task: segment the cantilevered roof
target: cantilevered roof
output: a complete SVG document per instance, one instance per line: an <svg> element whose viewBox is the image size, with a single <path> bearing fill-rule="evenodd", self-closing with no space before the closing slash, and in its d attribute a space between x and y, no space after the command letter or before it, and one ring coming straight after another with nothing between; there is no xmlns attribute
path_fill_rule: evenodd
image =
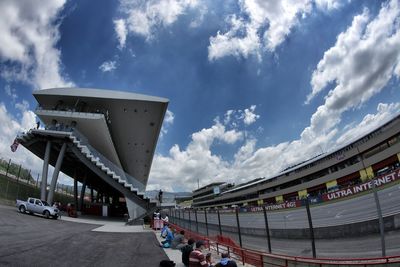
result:
<svg viewBox="0 0 400 267"><path fill-rule="evenodd" d="M104 113L108 124L100 129L108 129L110 135L112 140L103 137L104 133L100 134L96 126L90 132L89 121L86 125L82 116L75 127L79 130L82 129L90 144L99 151L107 151L106 147L114 146L121 165L125 171L127 173L143 183L147 185L147 182L156 145L169 100L164 98L144 95L129 92L106 90L83 88L54 88L34 91L33 94L39 104L40 108L37 113L44 122L49 123L49 113L42 110L51 110L55 108L63 110L72 114L76 112L80 112L95 113L99 112ZM115 163L115 155L103 155ZM71 121L75 120L71 114Z"/></svg>

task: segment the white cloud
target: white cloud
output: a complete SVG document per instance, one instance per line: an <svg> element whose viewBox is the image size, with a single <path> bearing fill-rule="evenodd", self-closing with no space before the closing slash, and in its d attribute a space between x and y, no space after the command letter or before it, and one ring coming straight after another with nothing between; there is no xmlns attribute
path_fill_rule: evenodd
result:
<svg viewBox="0 0 400 267"><path fill-rule="evenodd" d="M318 8L322 10L325 10L330 11L335 9L339 9L344 3L343 2L345 1L337 0L315 0L315 2Z"/></svg>
<svg viewBox="0 0 400 267"><path fill-rule="evenodd" d="M364 135L379 127L381 125L393 118L394 114L400 114L400 103L393 103L389 104L381 103L377 107L377 114L367 114L359 124L355 125L351 124L345 127L346 131L337 139L336 143L339 145L347 144L355 140L359 137Z"/></svg>
<svg viewBox="0 0 400 267"><path fill-rule="evenodd" d="M39 173L41 166L41 160L29 151L20 145L17 151L13 153L10 149L10 146L19 132L26 131L34 127L36 120L36 116L33 112L29 110L25 110L21 111L21 116L20 120L18 120L9 114L4 103L0 103L0 125L3 125L0 128L0 145L1 157L5 159L11 159L13 163L23 164L24 167L28 168L32 168L32 171Z"/></svg>
<svg viewBox="0 0 400 267"><path fill-rule="evenodd" d="M381 91L393 77L399 78L400 37L399 28L400 7L398 1L392 1L383 5L379 13L375 18L370 19L368 9L354 18L350 27L338 36L335 46L328 50L320 62L311 79L313 90L310 100L318 93L322 93L324 88L330 83L334 82L337 86L326 94L324 102L311 117L309 126L304 129L297 140L290 141L264 147L256 148L257 139L253 138L237 138L235 144L244 140L235 154L232 162L226 161L219 155L213 152L212 144L217 140L223 140L227 133L226 127L233 127L236 134L245 133L238 128L245 126L246 111L236 110L228 110L224 116L224 126L216 119L212 127L197 132L192 135L192 140L183 151L178 145L173 146L168 156L156 155L150 181L156 180L161 185L179 185L187 190L191 190L196 187L197 179L200 179L202 185L217 181L241 182L260 177L270 177L289 166L320 154L321 150L332 150L362 136L400 113L400 103L393 103L389 104L381 103L377 106L377 114L367 114L360 123L354 122L340 129L341 116L345 112L350 112L364 104L373 96ZM248 109L248 122L253 122L255 106ZM231 144L225 140L225 144Z"/></svg>
<svg viewBox="0 0 400 267"><path fill-rule="evenodd" d="M32 176L36 179L37 174L41 174L43 161L38 157L21 145L19 145L16 152L11 152L10 145L12 144L18 133L25 132L35 127L37 118L33 111L29 110L29 105L25 100L16 104L16 108L21 111L21 116L17 118L11 115L4 103L0 102L0 124L3 127L0 127L0 158L7 160L11 159L12 163L21 164L24 168L32 170L31 171ZM61 172L58 181L59 183L72 184L72 179ZM49 165L49 176L48 184L50 182L54 168ZM39 179L41 179L41 175Z"/></svg>
<svg viewBox="0 0 400 267"><path fill-rule="evenodd" d="M9 62L13 64L3 65L0 69L0 73L3 78L9 81L19 80L38 88L44 88L66 86L74 85L62 76L62 71L60 59L60 52L56 47L59 37L58 25L55 20L65 4L65 0L59 0L43 2L39 5L31 1L19 1L5 0L0 2L0 44L0 62Z"/></svg>
<svg viewBox="0 0 400 267"><path fill-rule="evenodd" d="M115 70L116 68L116 61L106 61L102 63L103 64L99 66L99 69L103 72L111 72Z"/></svg>
<svg viewBox="0 0 400 267"><path fill-rule="evenodd" d="M307 104L311 101L315 95L322 92L329 84L334 83L335 87L326 94L324 104L318 107L317 111L312 115L311 125L304 130L302 134L303 138L310 140L324 132L329 132L332 127L339 123L343 112L356 108L367 101L382 90L396 73L395 69L400 60L400 25L398 20L400 13L399 1L391 1L383 5L378 15L372 21L366 8L362 14L355 17L350 27L338 36L336 44L325 53L317 68L313 73L311 82L312 92L307 98Z"/></svg>
<svg viewBox="0 0 400 267"><path fill-rule="evenodd" d="M246 125L248 125L253 124L256 120L260 118L260 115L258 115L254 113L256 106L257 105L253 105L249 108L251 109L245 109L244 112L244 118L243 120Z"/></svg>
<svg viewBox="0 0 400 267"><path fill-rule="evenodd" d="M227 17L227 21L230 27L228 31L221 34L219 31L216 36L210 37L210 44L208 48L208 56L209 60L215 60L225 56L233 55L237 57L242 56L246 58L250 55L254 55L261 61L261 53L265 50L273 52L277 46L281 44L290 33L293 27L299 23L299 17L311 12L312 6L311 0L289 0L275 1L253 0L239 0L241 16L231 15Z"/></svg>
<svg viewBox="0 0 400 267"><path fill-rule="evenodd" d="M18 96L16 92L16 89L12 87L8 84L4 87L4 90L6 94L7 95L14 101L16 100Z"/></svg>
<svg viewBox="0 0 400 267"><path fill-rule="evenodd" d="M15 108L19 110L20 110L21 114L22 113L29 110L29 102L25 100L22 100L24 101L15 104Z"/></svg>
<svg viewBox="0 0 400 267"><path fill-rule="evenodd" d="M116 19L118 20L114 20L114 23L115 29L119 43L119 48L121 49L125 47L127 32L126 24L124 20L122 19Z"/></svg>
<svg viewBox="0 0 400 267"><path fill-rule="evenodd" d="M167 27L175 22L179 16L183 15L187 10L196 8L200 5L197 0L152 0L148 1L132 0L121 0L121 10L123 14L123 18L119 18L118 21L119 28L116 27L117 34L121 45L121 43L125 44L126 37L127 33L132 33L146 38L146 40L151 40L154 36L156 29L162 27ZM124 35L122 30L121 25L125 25L124 28L126 31ZM124 42L121 42L121 36L124 36Z"/></svg>
<svg viewBox="0 0 400 267"><path fill-rule="evenodd" d="M155 154L148 187L154 189L192 190L197 187L198 178L201 186L218 181L241 183L260 177L269 177L278 173L288 167L320 154L322 150L333 150L345 144L351 138L356 139L400 113L400 103L385 104L380 103L377 108L377 114L367 114L359 124L355 122L341 131L337 128L338 124L329 126L331 130L326 134L321 133L310 140L302 137L299 139L265 147L256 148L257 140L253 138L234 138L236 144L240 141L244 140L237 150L232 161L227 161L213 151L213 143L219 140L224 141L226 145L231 145L229 138L230 132L216 119L212 126L192 134L192 140L184 150L177 145L172 146L168 155ZM235 135L240 135L241 131L235 130Z"/></svg>
<svg viewBox="0 0 400 267"><path fill-rule="evenodd" d="M168 133L168 128L173 124L175 116L173 112L169 110L167 110L165 115L163 124L161 130L160 134L160 138L161 138L166 134Z"/></svg>

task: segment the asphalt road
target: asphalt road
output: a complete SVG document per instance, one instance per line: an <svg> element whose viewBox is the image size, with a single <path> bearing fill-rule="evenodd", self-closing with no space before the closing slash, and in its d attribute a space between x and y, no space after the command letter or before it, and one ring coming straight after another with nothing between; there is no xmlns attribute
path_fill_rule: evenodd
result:
<svg viewBox="0 0 400 267"><path fill-rule="evenodd" d="M100 225L84 224L43 218L39 216L18 213L16 208L0 205L0 266L116 266L158 266L161 260L168 259L164 252L158 245L158 241L153 233L114 233L94 232L90 231Z"/></svg>
<svg viewBox="0 0 400 267"><path fill-rule="evenodd" d="M354 198L323 205L311 206L311 212L314 228L348 224L371 220L377 218L377 213L375 201L372 193ZM308 228L308 223L306 209L302 207L294 209L268 212L269 227L272 229L301 229ZM383 216L387 216L400 213L400 185L398 184L391 187L378 191L379 198ZM263 212L253 212L251 213L239 213L241 227L258 228L265 228L265 222ZM233 213L225 214L221 213L221 225L237 226L236 215ZM218 224L217 214L213 213L209 213L207 218L209 224ZM198 222L205 222L204 212L198 212ZM195 221L195 216L193 211L190 216L192 221ZM189 215L187 211L183 217L189 220Z"/></svg>

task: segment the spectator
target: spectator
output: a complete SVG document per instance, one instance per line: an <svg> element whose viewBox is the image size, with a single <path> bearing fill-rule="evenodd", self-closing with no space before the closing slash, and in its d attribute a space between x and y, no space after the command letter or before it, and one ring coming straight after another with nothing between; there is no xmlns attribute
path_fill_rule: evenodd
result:
<svg viewBox="0 0 400 267"><path fill-rule="evenodd" d="M161 228L160 236L164 238L167 236L167 229L169 229L169 227L168 223L164 223L162 230Z"/></svg>
<svg viewBox="0 0 400 267"><path fill-rule="evenodd" d="M184 236L185 232L182 230L181 229L180 233L175 235L173 241L172 239L171 248L174 249L179 249L185 245L184 242L185 237Z"/></svg>
<svg viewBox="0 0 400 267"><path fill-rule="evenodd" d="M237 265L235 261L229 259L229 253L225 252L223 253L221 253L221 258L220 262L215 265L215 267L237 267Z"/></svg>
<svg viewBox="0 0 400 267"><path fill-rule="evenodd" d="M200 240L196 242L196 249L191 252L189 256L189 267L209 267L210 265L207 261L205 256L202 251L203 250L205 249L205 244L203 240Z"/></svg>
<svg viewBox="0 0 400 267"><path fill-rule="evenodd" d="M195 242L196 241L192 238L191 237L188 241L187 245L184 246L180 249L182 253L182 263L187 267L189 266L189 256L190 254L193 250L193 246Z"/></svg>
<svg viewBox="0 0 400 267"><path fill-rule="evenodd" d="M163 248L167 248L171 247L172 239L173 241L174 237L172 231L169 229L168 224L165 229L165 240L163 241L161 241L161 245Z"/></svg>
<svg viewBox="0 0 400 267"><path fill-rule="evenodd" d="M162 217L161 219L164 223L168 223L169 221L168 215L166 213L163 219Z"/></svg>

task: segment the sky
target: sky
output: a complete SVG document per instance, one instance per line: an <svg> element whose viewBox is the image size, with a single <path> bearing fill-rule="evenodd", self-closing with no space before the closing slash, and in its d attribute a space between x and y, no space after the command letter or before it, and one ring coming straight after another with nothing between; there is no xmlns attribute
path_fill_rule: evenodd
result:
<svg viewBox="0 0 400 267"><path fill-rule="evenodd" d="M32 96L32 90L60 87L100 88L126 91L168 98L170 101L154 157L147 188L168 191L190 191L213 182L243 183L259 177L272 177L287 167L315 156L338 148L367 133L400 113L400 1L300 0L269 1L265 0L153 0L87 1L57 0L41 1L41 5L29 0L2 0L0 4L0 157L12 160L32 169L33 174L42 172L42 161L22 147L12 154L9 147L18 133L33 127L38 119L34 113L36 102ZM72 179L62 174L59 182L72 184Z"/></svg>

